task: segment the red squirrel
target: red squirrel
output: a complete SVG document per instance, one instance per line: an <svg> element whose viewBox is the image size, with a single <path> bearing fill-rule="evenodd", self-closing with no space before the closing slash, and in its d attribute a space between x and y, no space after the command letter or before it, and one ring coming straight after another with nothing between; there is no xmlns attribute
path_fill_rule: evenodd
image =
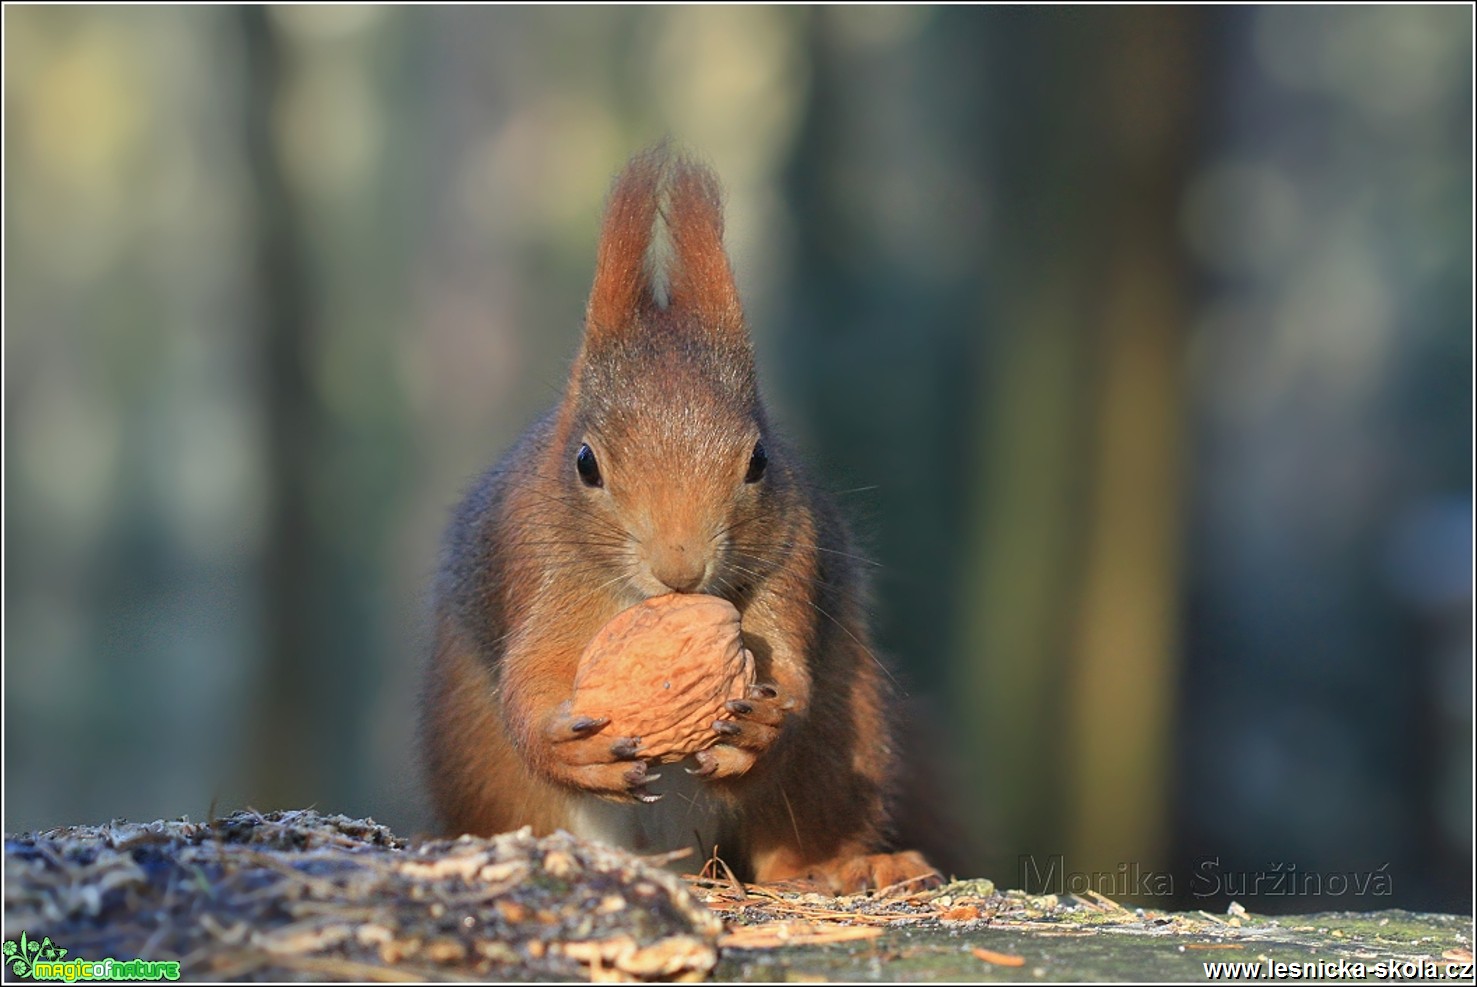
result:
<svg viewBox="0 0 1477 987"><path fill-rule="evenodd" d="M812 881L839 892L937 880L937 873L918 852L890 849L890 807L897 773L890 680L871 648L861 573L846 525L769 423L759 394L753 348L725 249L720 187L710 170L663 145L636 156L614 182L604 218L582 340L561 401L468 491L449 524L435 590L435 644L423 694L422 739L430 792L445 831L489 835L530 824L540 834L559 829L653 853L696 846L704 858L713 850L743 879ZM720 739L688 763L664 767L668 784L643 760L639 738L609 736L598 718L571 718L568 704L580 652L604 623L636 602L672 592L722 596L739 609L743 642L755 655L757 682L713 726ZM653 249L659 229L668 249Z"/></svg>

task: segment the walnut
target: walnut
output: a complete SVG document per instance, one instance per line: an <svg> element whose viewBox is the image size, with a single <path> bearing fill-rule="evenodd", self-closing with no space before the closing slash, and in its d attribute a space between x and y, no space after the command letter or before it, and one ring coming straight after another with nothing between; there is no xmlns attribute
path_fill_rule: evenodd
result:
<svg viewBox="0 0 1477 987"><path fill-rule="evenodd" d="M662 762L674 762L715 744L721 737L711 729L715 719L728 717L725 701L743 698L755 679L754 660L740 637L740 615L729 602L710 595L672 594L653 598L622 611L603 626L584 649L576 671L571 716L609 717L604 735L642 738L641 757Z"/></svg>

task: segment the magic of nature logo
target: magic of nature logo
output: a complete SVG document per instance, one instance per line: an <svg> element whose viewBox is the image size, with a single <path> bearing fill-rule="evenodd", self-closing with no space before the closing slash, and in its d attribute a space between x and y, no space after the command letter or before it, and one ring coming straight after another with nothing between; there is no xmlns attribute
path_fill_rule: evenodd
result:
<svg viewBox="0 0 1477 987"><path fill-rule="evenodd" d="M177 961L157 961L140 959L122 960L111 958L89 960L75 957L68 959L68 950L53 943L48 935L34 940L24 930L17 939L6 939L0 947L4 963L15 976L41 981L58 981L68 983L83 981L134 981L179 980L181 964Z"/></svg>

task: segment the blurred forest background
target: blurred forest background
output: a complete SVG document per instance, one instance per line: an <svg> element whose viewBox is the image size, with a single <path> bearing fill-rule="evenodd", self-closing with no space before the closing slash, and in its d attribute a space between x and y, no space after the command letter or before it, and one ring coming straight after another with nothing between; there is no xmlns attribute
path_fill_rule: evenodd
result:
<svg viewBox="0 0 1477 987"><path fill-rule="evenodd" d="M879 568L878 636L948 741L970 819L971 869L1016 887L1059 855L1066 871L1168 872L1180 907L1470 909L1472 902L1472 9L1464 7L1050 9L912 8L5 8L4 12L4 829L310 805L423 829L413 737L429 581L447 508L556 393L577 341L603 194L629 154L669 132L710 159L729 188L729 241L777 418L844 499ZM1326 880L1323 896L1248 889L1240 875L1294 871ZM1196 898L1190 876L1209 867L1232 878L1219 897ZM1391 895L1356 895L1348 876L1382 871Z"/></svg>

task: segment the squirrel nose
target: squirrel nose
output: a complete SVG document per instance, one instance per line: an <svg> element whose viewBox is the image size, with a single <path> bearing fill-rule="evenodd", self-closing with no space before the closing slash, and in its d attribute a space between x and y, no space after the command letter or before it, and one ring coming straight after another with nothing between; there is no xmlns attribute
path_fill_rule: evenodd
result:
<svg viewBox="0 0 1477 987"><path fill-rule="evenodd" d="M657 580L675 592L691 592L697 589L703 582L706 570L706 560L700 557L698 553L690 553L682 546L672 546L666 550L653 554L650 564L651 571Z"/></svg>

